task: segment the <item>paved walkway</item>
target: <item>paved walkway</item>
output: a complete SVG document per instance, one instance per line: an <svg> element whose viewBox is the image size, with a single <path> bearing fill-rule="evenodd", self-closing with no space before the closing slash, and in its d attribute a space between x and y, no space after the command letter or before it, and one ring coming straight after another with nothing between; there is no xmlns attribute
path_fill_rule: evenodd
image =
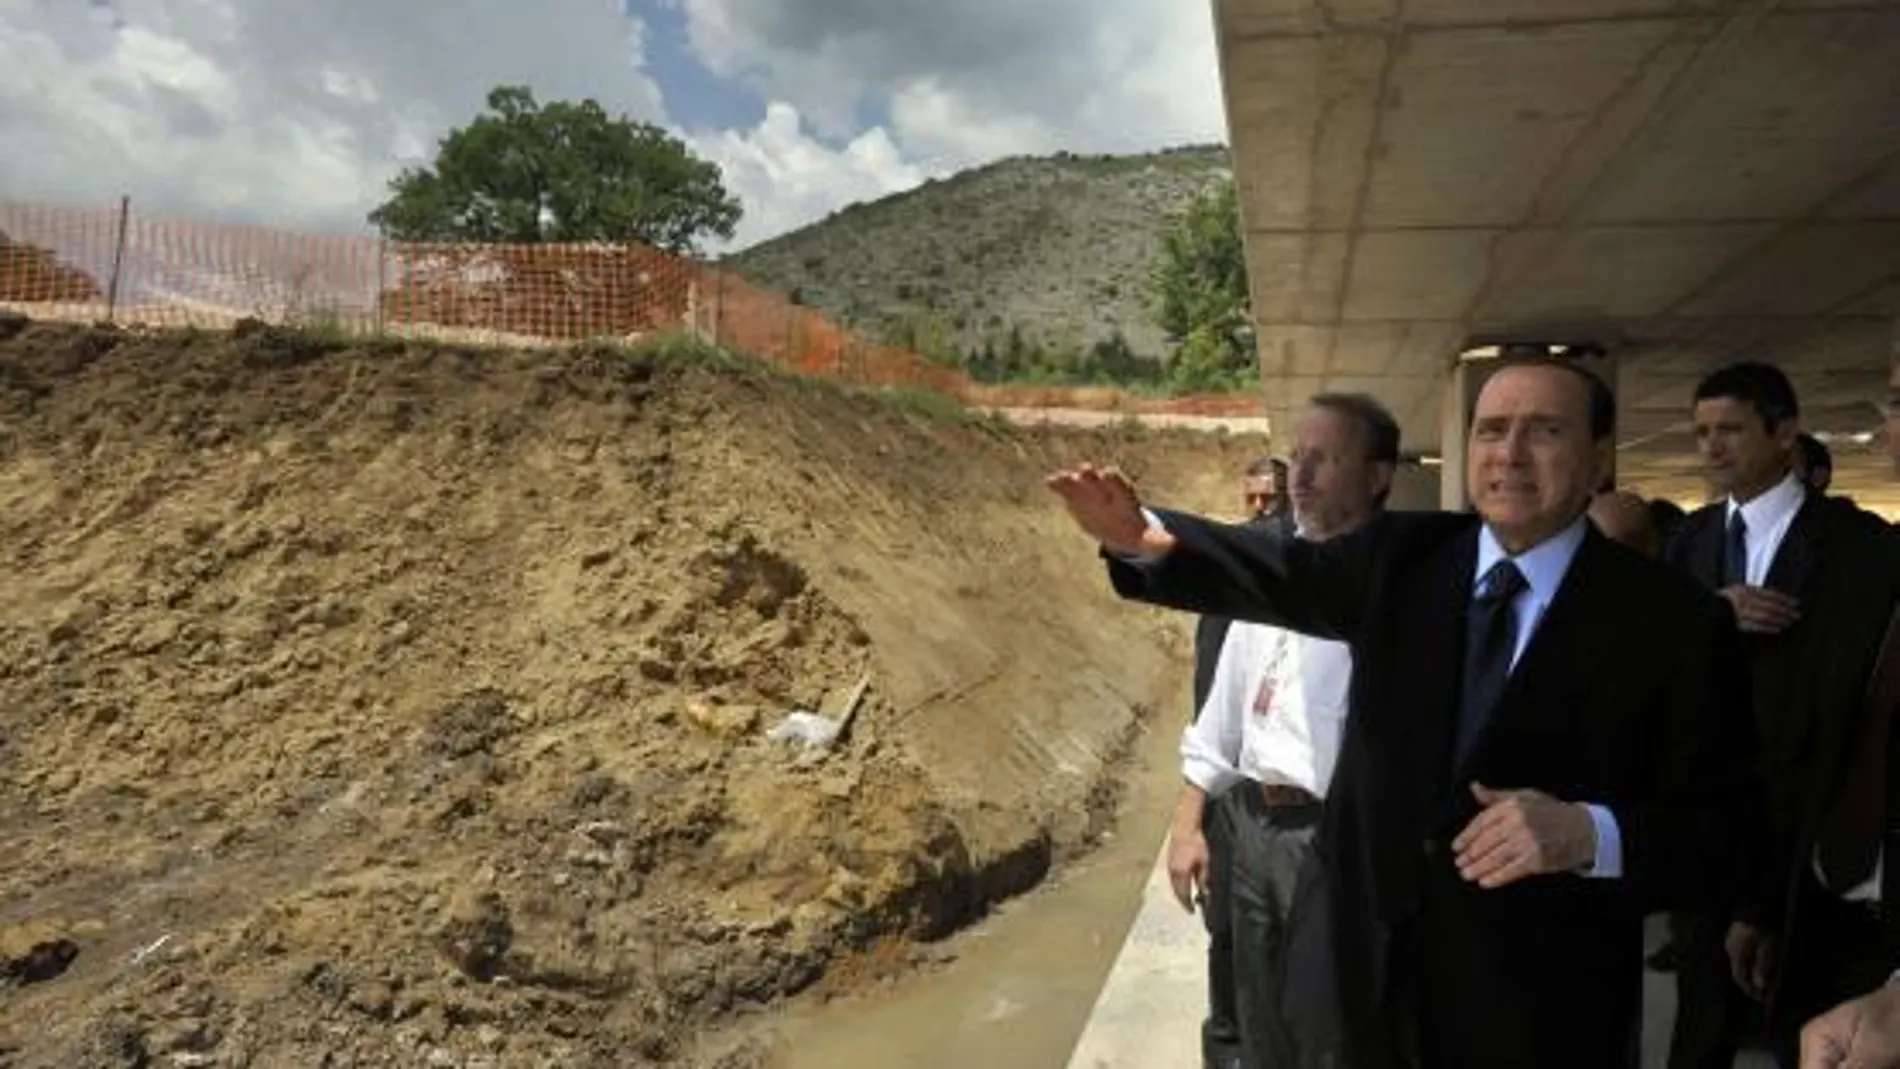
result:
<svg viewBox="0 0 1900 1069"><path fill-rule="evenodd" d="M1068 1064L1068 1069L1200 1069L1199 1026L1205 1007L1205 931L1199 918L1181 909L1167 886L1164 848L1146 882L1143 903ZM1645 976L1644 1068L1662 1069L1674 1010L1673 977L1650 973ZM1773 1061L1753 1051L1737 1060L1736 1069L1774 1069ZM1651 942L1661 939L1661 924L1652 921Z"/></svg>
<svg viewBox="0 0 1900 1069"><path fill-rule="evenodd" d="M1206 931L1199 916L1181 909L1167 882L1165 843L1144 887L1142 904L1067 1066L1073 1069L1201 1069L1199 1027L1205 1011Z"/></svg>

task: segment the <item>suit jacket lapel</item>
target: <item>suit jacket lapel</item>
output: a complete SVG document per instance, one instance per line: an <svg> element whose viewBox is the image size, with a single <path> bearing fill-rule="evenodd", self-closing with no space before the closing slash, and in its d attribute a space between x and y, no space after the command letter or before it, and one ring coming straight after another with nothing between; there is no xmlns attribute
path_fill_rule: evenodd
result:
<svg viewBox="0 0 1900 1069"><path fill-rule="evenodd" d="M1725 562L1726 514L1725 509L1714 509L1708 515L1710 520L1696 534L1689 562L1693 577L1707 589L1712 591L1721 588Z"/></svg>
<svg viewBox="0 0 1900 1069"><path fill-rule="evenodd" d="M1427 607L1440 612L1444 606L1455 606L1453 617L1417 620L1407 633L1409 668L1419 674L1416 692L1420 706L1407 722L1415 733L1410 740L1410 750L1421 758L1412 766L1423 771L1423 780L1416 785L1421 804L1443 797L1452 780L1452 758L1462 686L1467 620L1473 598L1479 526L1475 524L1451 541L1419 580L1430 587L1409 603Z"/></svg>
<svg viewBox="0 0 1900 1069"><path fill-rule="evenodd" d="M1810 494L1797 512L1776 553L1765 580L1767 587L1800 597L1806 595L1814 568L1825 545L1827 530L1818 513L1824 502L1816 495Z"/></svg>

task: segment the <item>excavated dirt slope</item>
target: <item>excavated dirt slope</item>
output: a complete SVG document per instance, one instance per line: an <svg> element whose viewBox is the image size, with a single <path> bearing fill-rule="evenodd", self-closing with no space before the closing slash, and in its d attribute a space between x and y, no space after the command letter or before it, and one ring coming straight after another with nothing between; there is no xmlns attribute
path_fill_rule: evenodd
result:
<svg viewBox="0 0 1900 1069"><path fill-rule="evenodd" d="M0 329L0 1043L0 1066L618 1066L703 1064L702 1042L735 1012L817 982L846 983L1026 886L1101 830L1121 754L1151 702L1180 684L1179 622L1114 603L1093 559L1038 482L1049 466L1080 455L1122 460L1169 501L1224 509L1232 474L1259 442L1125 430L1034 432L941 416L688 353L515 353L379 343L354 348L277 330L141 336L5 319ZM810 760L770 731L793 710L839 713L863 690L847 734Z"/></svg>

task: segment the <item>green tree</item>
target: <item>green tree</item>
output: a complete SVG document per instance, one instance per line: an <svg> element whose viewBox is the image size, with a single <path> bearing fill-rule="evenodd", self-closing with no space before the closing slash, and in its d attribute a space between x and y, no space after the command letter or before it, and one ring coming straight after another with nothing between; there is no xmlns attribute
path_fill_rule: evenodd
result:
<svg viewBox="0 0 1900 1069"><path fill-rule="evenodd" d="M499 86L487 95L488 111L442 138L433 167L408 167L390 182L391 198L369 214L370 222L398 240L509 242L641 241L675 252L692 252L706 235L730 238L741 215L741 205L725 190L718 166L695 156L684 143L657 126L607 114L596 101L538 103L527 87Z"/></svg>
<svg viewBox="0 0 1900 1069"><path fill-rule="evenodd" d="M1256 358L1246 328L1248 324L1248 285L1240 230L1236 188L1231 178L1188 204L1165 237L1162 254L1154 274L1156 321L1175 347L1171 377L1178 386L1191 389L1233 388L1251 380Z"/></svg>

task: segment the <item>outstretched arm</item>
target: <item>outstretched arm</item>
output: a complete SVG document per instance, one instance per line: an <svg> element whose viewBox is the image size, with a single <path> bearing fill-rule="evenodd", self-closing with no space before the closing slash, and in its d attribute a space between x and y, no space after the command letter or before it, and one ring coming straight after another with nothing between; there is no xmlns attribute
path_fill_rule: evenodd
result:
<svg viewBox="0 0 1900 1069"><path fill-rule="evenodd" d="M1321 637L1351 641L1367 601L1382 518L1351 534L1319 544L1288 538L1255 527L1221 523L1183 513L1143 509L1131 483L1116 470L1085 466L1050 476L1047 484L1062 500L1079 528L1099 542L1117 592L1126 598L1161 606L1275 625Z"/></svg>

